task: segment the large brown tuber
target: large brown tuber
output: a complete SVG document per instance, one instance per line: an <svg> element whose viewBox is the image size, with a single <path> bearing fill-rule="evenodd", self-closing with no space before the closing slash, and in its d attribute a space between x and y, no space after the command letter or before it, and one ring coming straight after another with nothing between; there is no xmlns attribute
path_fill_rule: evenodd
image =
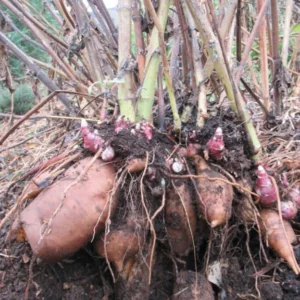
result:
<svg viewBox="0 0 300 300"><path fill-rule="evenodd" d="M187 255L191 249L194 236L195 235L197 218L188 185L182 181L180 185L175 185L168 191L166 199L165 212L165 219L169 243L174 253L178 255Z"/></svg>
<svg viewBox="0 0 300 300"><path fill-rule="evenodd" d="M232 184L225 182L228 180L222 175L216 171L212 170L202 157L198 156L194 156L197 173L201 177L197 178L197 203L204 217L210 225L211 227L215 227L221 225L225 223L230 219L232 210L233 191ZM218 178L223 179L218 181Z"/></svg>
<svg viewBox="0 0 300 300"><path fill-rule="evenodd" d="M92 158L85 158L77 163L66 171L64 178L49 187L40 193L23 211L20 216L18 224L14 224L15 230L24 230L28 241L34 253L47 262L55 262L66 256L74 253L90 241L94 233L103 229L110 209L113 214L117 203L118 192L113 193L116 173L113 166L109 164L105 164L99 160L96 161L81 180L77 182L78 177L90 162Z"/></svg>
<svg viewBox="0 0 300 300"><path fill-rule="evenodd" d="M268 209L264 209L260 212L261 220L260 229L267 240L270 247L274 249L277 254L282 258L286 260L295 273L298 274L300 270L294 255L293 249L291 244L296 242L297 240L296 236L289 222L283 219L284 229L280 218L279 214L275 211Z"/></svg>

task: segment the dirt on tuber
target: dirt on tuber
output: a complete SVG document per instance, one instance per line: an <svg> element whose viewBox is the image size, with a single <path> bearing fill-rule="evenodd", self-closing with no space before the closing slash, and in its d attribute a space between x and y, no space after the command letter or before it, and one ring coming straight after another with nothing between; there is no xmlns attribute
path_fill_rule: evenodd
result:
<svg viewBox="0 0 300 300"><path fill-rule="evenodd" d="M221 225L225 223L230 219L232 210L233 190L232 185L226 182L227 180L224 176L210 167L203 158L199 156L195 156L194 160L197 172L200 177L196 179L197 185L197 196L196 200L197 204L201 211L204 217L210 225L211 227L215 227Z"/></svg>
<svg viewBox="0 0 300 300"><path fill-rule="evenodd" d="M194 204L192 203L192 199L190 191L188 186L184 181L179 184L174 184L168 192L167 191L165 210L165 221L167 230L168 240L170 244L172 250L175 254L180 256L188 254L192 248L196 229L197 221Z"/></svg>
<svg viewBox="0 0 300 300"><path fill-rule="evenodd" d="M80 161L68 169L63 178L41 192L22 212L19 218L14 225L14 233L24 229L28 241L34 253L46 262L54 262L74 253L91 241L94 234L104 229L109 210L113 213L118 201L118 190L113 193L116 174L114 168L111 164L105 164L97 159L82 179L77 182L78 177L90 162L92 158L85 158Z"/></svg>
<svg viewBox="0 0 300 300"><path fill-rule="evenodd" d="M260 229L267 240L270 247L282 258L286 261L296 274L299 274L300 270L295 257L293 250L292 244L296 242L297 238L292 227L289 222L285 220L281 221L279 214L275 211L270 209L263 209L260 213L261 218Z"/></svg>

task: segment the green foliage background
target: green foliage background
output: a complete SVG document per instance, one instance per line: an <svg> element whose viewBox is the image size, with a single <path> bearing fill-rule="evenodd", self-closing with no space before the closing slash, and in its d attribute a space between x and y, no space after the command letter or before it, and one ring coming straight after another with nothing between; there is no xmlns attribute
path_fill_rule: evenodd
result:
<svg viewBox="0 0 300 300"><path fill-rule="evenodd" d="M26 41L20 33L12 29L5 34L14 44L29 56L46 63L49 63L51 59L48 53ZM14 83L16 89L14 95L14 114L24 114L33 107L35 98L31 86L23 84L18 86ZM48 10L44 8L43 0L29 0L28 3L36 9L53 27L58 28L58 24L52 14ZM10 70L12 74L13 78L19 78L24 76L26 71L25 65L13 55L11 55L8 61ZM0 112L10 112L10 91L0 83ZM27 27L12 13L4 6L0 3L0 9L10 16L13 22L20 31L35 40L35 38ZM31 13L38 18L36 13L32 8Z"/></svg>
<svg viewBox="0 0 300 300"><path fill-rule="evenodd" d="M12 30L6 33L7 37L18 47L28 55L36 59L47 63L50 61L50 57L46 52L39 48L26 41L20 33ZM27 2L29 2L38 12L42 14L45 19L55 27L58 28L58 25L55 19L52 15L48 10L44 8L43 0L31 0ZM16 57L12 56L9 59L9 66L13 76L16 78L24 76L25 67L23 63L19 61ZM0 3L0 9L10 16L14 24L25 34L29 36L33 39L34 38L29 29L24 25L21 22L18 18L5 7ZM37 14L31 9L31 11L34 16Z"/></svg>
<svg viewBox="0 0 300 300"><path fill-rule="evenodd" d="M21 85L15 90L14 95L14 113L17 114L23 114L25 113L33 107L34 103L35 96L33 92L31 87L28 85ZM2 89L0 95L0 112L10 112L10 93L8 89Z"/></svg>

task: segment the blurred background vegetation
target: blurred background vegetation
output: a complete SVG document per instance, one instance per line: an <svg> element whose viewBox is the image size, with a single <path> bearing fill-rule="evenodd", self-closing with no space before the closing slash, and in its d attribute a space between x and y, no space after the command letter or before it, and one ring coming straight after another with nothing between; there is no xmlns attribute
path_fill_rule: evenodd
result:
<svg viewBox="0 0 300 300"><path fill-rule="evenodd" d="M27 70L25 65L13 55L9 55L8 61L10 70L14 80L15 89L14 98L14 114L24 114L33 107L35 98L30 82L31 81L30 77L26 80ZM15 45L27 54L27 55L45 63L50 63L51 59L47 52L25 40L21 33L11 28L10 28L6 35ZM45 19L55 28L59 28L58 24L53 16L45 7L42 0L32 0L28 3L32 6L31 10L33 14L42 14ZM0 81L0 113L10 112L10 92ZM20 31L34 40L34 39L29 29L13 14L4 6L0 2L0 10L9 16L13 22Z"/></svg>

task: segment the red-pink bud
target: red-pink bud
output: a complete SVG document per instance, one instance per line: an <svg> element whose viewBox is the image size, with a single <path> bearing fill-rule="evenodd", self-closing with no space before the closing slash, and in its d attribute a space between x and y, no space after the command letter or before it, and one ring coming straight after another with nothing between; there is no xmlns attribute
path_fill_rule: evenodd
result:
<svg viewBox="0 0 300 300"><path fill-rule="evenodd" d="M94 133L90 132L90 130L86 121L86 120L83 119L81 122L81 131L83 136L84 142L84 148L89 150L94 153L98 151L98 149L102 146L104 142L102 138Z"/></svg>
<svg viewBox="0 0 300 300"><path fill-rule="evenodd" d="M81 122L81 132L83 136L86 136L89 132L90 134L90 130L89 130L87 121L84 119L82 119Z"/></svg>
<svg viewBox="0 0 300 300"><path fill-rule="evenodd" d="M152 167L148 167L146 172L147 176L150 181L154 181L156 179L156 175L157 171L156 168Z"/></svg>
<svg viewBox="0 0 300 300"><path fill-rule="evenodd" d="M292 201L282 201L281 203L281 207L282 217L287 220L291 220L295 218L297 214L298 211L296 206L294 202Z"/></svg>
<svg viewBox="0 0 300 300"><path fill-rule="evenodd" d="M257 172L256 172L258 179L257 177L255 188L256 193L260 196L260 201L263 207L272 207L276 202L277 201L276 190L269 176L266 172L264 168L262 166L258 166Z"/></svg>
<svg viewBox="0 0 300 300"><path fill-rule="evenodd" d="M198 141L197 134L195 130L191 131L193 132L189 132L188 137L189 141L193 143L199 142Z"/></svg>
<svg viewBox="0 0 300 300"><path fill-rule="evenodd" d="M147 140L151 140L152 139L153 133L152 126L147 122L143 122L141 125L141 132L143 132Z"/></svg>
<svg viewBox="0 0 300 300"><path fill-rule="evenodd" d="M295 186L290 190L289 195L290 199L294 202L298 209L300 209L300 186Z"/></svg>
<svg viewBox="0 0 300 300"><path fill-rule="evenodd" d="M122 117L120 117L119 119L118 117L118 121L117 119L114 125L115 125L115 132L118 133L123 130L125 130L129 128L129 122L127 121Z"/></svg>
<svg viewBox="0 0 300 300"><path fill-rule="evenodd" d="M209 154L212 158L216 160L220 160L223 159L224 155L225 149L223 138L223 133L221 128L219 126L216 130L215 135L210 139L206 145L207 146L209 150Z"/></svg>
<svg viewBox="0 0 300 300"><path fill-rule="evenodd" d="M113 148L109 145L109 147L108 145L102 153L101 152L101 157L103 161L107 162L112 161L115 156L115 153Z"/></svg>

